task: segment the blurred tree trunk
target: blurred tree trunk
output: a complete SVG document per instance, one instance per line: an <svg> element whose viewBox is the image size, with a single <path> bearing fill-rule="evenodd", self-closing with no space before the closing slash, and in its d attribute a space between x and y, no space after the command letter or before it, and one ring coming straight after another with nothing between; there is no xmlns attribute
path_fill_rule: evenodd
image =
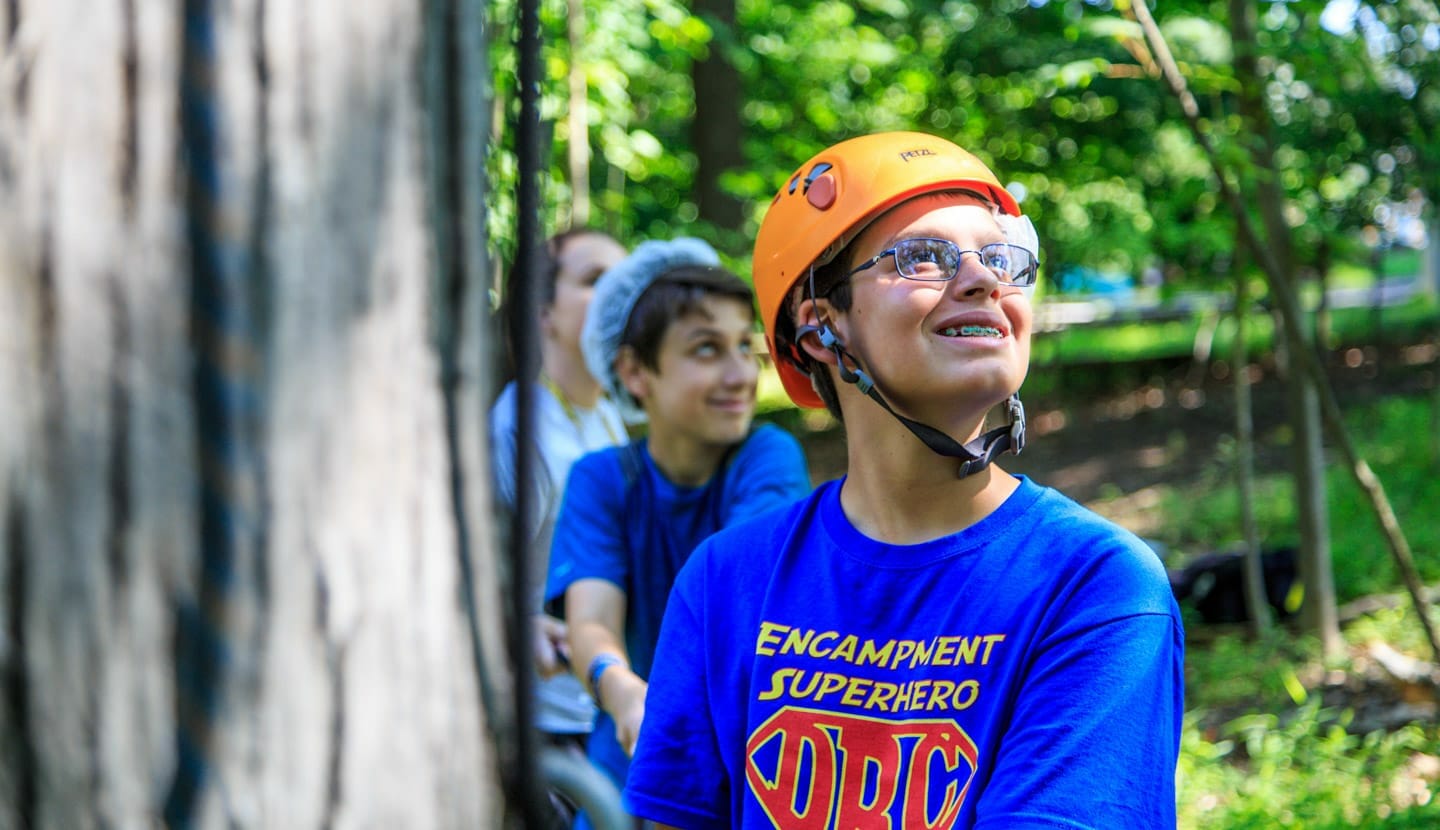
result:
<svg viewBox="0 0 1440 830"><path fill-rule="evenodd" d="M198 827L501 827L496 722L482 703L487 686L505 685L496 601L467 608L464 554L473 554L475 594L497 596L495 550L487 529L480 345L484 285L454 281L481 248L478 179L446 162L478 148L455 123L484 121L478 96L453 95L446 140L436 128L432 41L443 36L478 43L479 3L468 3L467 25L437 32L439 2L240 0L215 4L213 101L222 152L212 193L226 202L223 259L242 269L254 306L252 333L216 332L254 380L253 513L241 530L251 542L229 572L222 630L226 661ZM201 492L191 288L179 130L182 22L180 3L50 1L0 3L0 489L0 828L156 827L177 766L176 648L200 582L199 504L240 494ZM483 78L484 52L476 47L461 60ZM473 429L447 431L447 411Z"/></svg>
<svg viewBox="0 0 1440 830"><path fill-rule="evenodd" d="M697 156L695 192L699 218L726 230L739 231L743 223L743 207L741 201L724 189L721 180L726 172L739 167L744 163L741 112L741 82L739 74L725 54L726 45L734 38L735 0L695 0L692 13L705 19L714 33L705 58L694 63L692 73L696 110L692 125L692 140Z"/></svg>
<svg viewBox="0 0 1440 830"><path fill-rule="evenodd" d="M1235 392L1236 447L1235 470L1242 524L1245 600L1251 633L1259 638L1272 627L1273 621L1265 587L1261 546L1254 508L1255 488L1253 411L1249 370L1248 334L1251 305L1247 269L1243 254L1237 254L1234 309L1235 331L1231 353L1232 375ZM1243 252L1243 246L1237 245L1237 252Z"/></svg>
<svg viewBox="0 0 1440 830"><path fill-rule="evenodd" d="M568 0L567 35L570 56L568 74L569 105L566 117L568 144L568 159L572 192L570 225L582 227L588 225L590 213L590 151L588 127L588 86L585 67L584 50L586 23L584 0Z"/></svg>
<svg viewBox="0 0 1440 830"><path fill-rule="evenodd" d="M1319 299L1314 318L1313 339L1318 348L1325 350L1333 348L1332 323L1332 315L1329 300L1332 254L1332 246L1329 234L1321 236L1315 255L1316 279L1319 291Z"/></svg>
<svg viewBox="0 0 1440 830"><path fill-rule="evenodd" d="M1331 562L1319 396L1312 377L1294 365L1295 356L1290 354L1284 375L1290 419L1293 430L1293 474L1295 479L1297 518L1301 543L1300 569L1305 588L1302 618L1305 627L1319 637L1325 654L1336 654L1343 646L1339 631ZM1270 252L1280 272L1277 277L1293 287L1297 282L1289 227L1284 216L1284 197L1275 160L1271 122L1263 97L1264 78L1257 61L1255 7L1252 0L1229 0L1231 33L1234 46L1239 111L1247 123L1248 151L1258 173L1254 194ZM1301 325L1296 332L1307 348L1313 346L1312 332Z"/></svg>

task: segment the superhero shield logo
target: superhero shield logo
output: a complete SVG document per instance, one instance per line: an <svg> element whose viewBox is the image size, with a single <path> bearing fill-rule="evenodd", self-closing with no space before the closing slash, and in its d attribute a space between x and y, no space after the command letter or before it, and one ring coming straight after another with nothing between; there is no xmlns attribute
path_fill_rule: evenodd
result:
<svg viewBox="0 0 1440 830"><path fill-rule="evenodd" d="M747 744L747 778L749 787L774 825L789 830L836 830L883 827L911 830L954 827L976 768L978 752L974 743L952 719L922 719L893 721L787 706L754 731Z"/></svg>

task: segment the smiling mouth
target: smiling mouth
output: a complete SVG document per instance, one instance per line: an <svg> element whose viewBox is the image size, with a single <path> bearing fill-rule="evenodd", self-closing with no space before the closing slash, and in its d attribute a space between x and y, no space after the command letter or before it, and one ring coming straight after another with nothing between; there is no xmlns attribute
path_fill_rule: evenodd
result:
<svg viewBox="0 0 1440 830"><path fill-rule="evenodd" d="M947 337L985 337L996 338L1004 336L1004 332L999 328L981 325L963 325L958 328L950 327L940 330L940 334Z"/></svg>

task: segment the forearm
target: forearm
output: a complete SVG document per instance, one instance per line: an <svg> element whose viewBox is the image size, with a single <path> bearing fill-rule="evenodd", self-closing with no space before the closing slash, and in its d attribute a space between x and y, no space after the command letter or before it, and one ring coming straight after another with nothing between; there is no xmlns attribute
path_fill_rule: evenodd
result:
<svg viewBox="0 0 1440 830"><path fill-rule="evenodd" d="M646 684L630 667L627 651L620 636L602 622L585 620L573 622L570 626L569 637L573 672L590 691L599 706L615 719L632 705L635 698L644 695ZM596 667L597 658L615 660L598 675L598 688L591 688L592 667Z"/></svg>
<svg viewBox="0 0 1440 830"><path fill-rule="evenodd" d="M590 690L598 706L614 721L616 738L627 754L632 751L643 718L647 683L631 670L622 632L625 628L626 596L616 584L600 579L583 579L574 583L565 591L574 671Z"/></svg>

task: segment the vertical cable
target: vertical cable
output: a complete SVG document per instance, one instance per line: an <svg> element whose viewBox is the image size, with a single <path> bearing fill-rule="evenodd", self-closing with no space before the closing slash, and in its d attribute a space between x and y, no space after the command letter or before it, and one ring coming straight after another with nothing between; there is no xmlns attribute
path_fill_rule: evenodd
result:
<svg viewBox="0 0 1440 830"><path fill-rule="evenodd" d="M217 91L217 71L213 0L184 0L180 110L191 288L191 338L195 361L193 384L199 477L200 576L195 603L179 608L176 633L177 767L163 808L166 825L177 830L194 825L197 807L215 765L215 743L225 675L230 662L237 563L254 535L256 498L251 473L254 449L250 437L258 397L253 381L255 348L245 281L245 247L237 235L243 227L227 202L220 162L222 137Z"/></svg>
<svg viewBox="0 0 1440 830"><path fill-rule="evenodd" d="M518 71L520 109L516 135L518 174L516 187L518 272L513 323L524 327L516 347L517 390L516 467L517 494L509 550L510 585L507 595L510 624L508 632L515 685L516 730L519 792L526 827L541 827L540 809L544 796L538 781L538 737L534 724L534 682L529 664L531 619L527 599L531 583L529 546L538 512L535 489L530 486L538 461L535 440L535 379L539 373L540 354L535 322L539 319L538 250L540 243L539 217L540 135L539 106L540 58L539 0L519 0Z"/></svg>

